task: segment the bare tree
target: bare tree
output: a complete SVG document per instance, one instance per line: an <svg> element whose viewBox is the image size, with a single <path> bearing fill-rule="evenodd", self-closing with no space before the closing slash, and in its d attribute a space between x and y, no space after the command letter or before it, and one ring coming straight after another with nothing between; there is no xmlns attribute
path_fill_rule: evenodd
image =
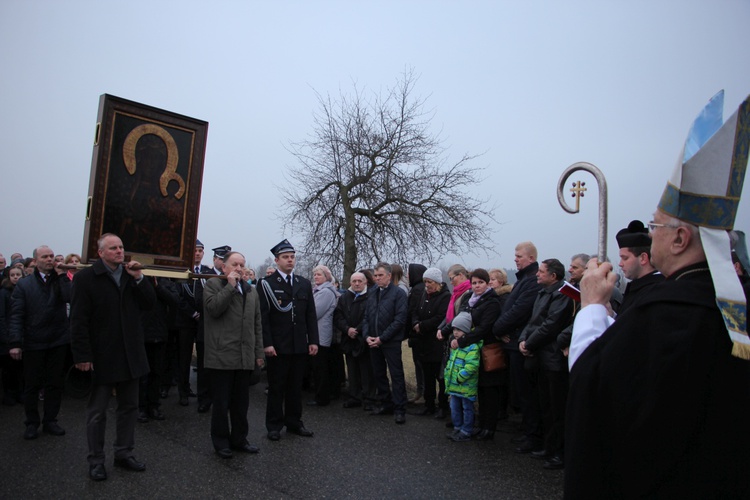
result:
<svg viewBox="0 0 750 500"><path fill-rule="evenodd" d="M390 259L396 262L416 261L431 264L447 254L488 249L488 222L493 219L494 208L471 194L481 180L478 174L481 170L467 165L475 156L465 155L455 162L448 161L441 138L429 131L432 114L425 111L425 99L411 97L416 80L411 70L407 70L394 87L380 93L366 95L355 86L352 95L340 94L338 100L318 94L320 108L314 115L314 129L309 140L291 144L290 151L300 162L288 175L290 189L283 191L289 208L284 218L293 229L304 234L304 252L311 258L343 273L344 285L348 287L348 278L358 265L369 265L378 260Z"/></svg>

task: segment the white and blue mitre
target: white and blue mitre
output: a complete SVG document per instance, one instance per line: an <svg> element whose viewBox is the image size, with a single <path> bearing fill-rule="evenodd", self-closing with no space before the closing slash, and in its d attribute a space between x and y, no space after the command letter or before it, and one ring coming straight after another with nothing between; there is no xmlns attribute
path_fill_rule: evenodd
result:
<svg viewBox="0 0 750 500"><path fill-rule="evenodd" d="M748 150L750 146L750 96L740 105L738 109L726 122L722 124L724 94L722 90L712 98L693 124L675 169L665 189L658 206L661 211L682 221L698 226L716 293L716 302L723 316L726 327L733 342L733 355L750 361L750 343L747 332L747 306L745 296L731 261L731 243L729 233L733 228L739 203L748 162Z"/></svg>

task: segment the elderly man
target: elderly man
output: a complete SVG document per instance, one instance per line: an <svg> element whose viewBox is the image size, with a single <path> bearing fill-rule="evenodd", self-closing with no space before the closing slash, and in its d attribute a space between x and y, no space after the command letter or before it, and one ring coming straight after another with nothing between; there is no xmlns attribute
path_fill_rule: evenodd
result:
<svg viewBox="0 0 750 500"><path fill-rule="evenodd" d="M377 288L370 293L366 305L362 333L369 348L380 406L372 412L372 415L382 415L393 414L396 424L404 424L407 400L402 358L401 343L404 337L406 323L408 319L408 301L406 293L392 283L391 266L380 261L375 267L373 274Z"/></svg>
<svg viewBox="0 0 750 500"><path fill-rule="evenodd" d="M750 434L746 430L750 406L750 345L747 334L745 297L731 266L729 236L739 202L747 161L750 100L746 100L739 109L719 130L723 97L715 97L695 122L679 161L650 223L652 262L667 278L653 287L614 322L609 321L605 307L617 279L610 264L591 261L582 282L582 307L577 317L570 351L571 379L567 413L565 493L566 498L750 498ZM715 210L720 200L725 210Z"/></svg>
<svg viewBox="0 0 750 500"><path fill-rule="evenodd" d="M264 351L267 359L267 371L269 383L266 417L267 436L270 441L280 440L280 432L286 425L287 431L305 437L312 437L314 433L305 427L302 421L302 385L307 366L308 357L317 355L319 342L316 310L310 281L294 272L296 261L295 249L287 239L271 248L278 270L259 281Z"/></svg>
<svg viewBox="0 0 750 500"><path fill-rule="evenodd" d="M651 239L646 228L640 220L633 220L628 226L617 233L616 238L618 243L620 260L619 265L625 277L631 281L627 284L622 304L618 313L621 314L636 302L637 298L642 297L648 289L654 285L663 281L665 277L651 265Z"/></svg>
<svg viewBox="0 0 750 500"><path fill-rule="evenodd" d="M372 399L375 393L373 372L368 349L362 336L364 315L367 298L367 281L364 273L356 272L350 276L350 287L340 298L334 313L334 325L342 332L341 349L345 353L348 378L348 391L346 400L343 404L343 408L350 408L359 407L364 405L366 410L372 411Z"/></svg>
<svg viewBox="0 0 750 500"><path fill-rule="evenodd" d="M92 372L93 383L87 410L87 429L89 474L92 481L106 480L104 444L109 400L114 390L117 398L116 423L117 430L114 445L114 465L132 471L143 472L147 466L133 457L134 432L138 411L139 378L149 373L141 321L142 311L151 309L157 300L151 281L145 278L137 261L124 262L124 249L121 238L108 232L98 239L98 259L92 266L75 273L71 307L72 351L76 369Z"/></svg>
<svg viewBox="0 0 750 500"><path fill-rule="evenodd" d="M228 252L223 259L223 270L227 280L211 279L207 281L203 296L205 316L205 368L210 372L211 390L213 405L211 424L211 437L215 451L222 458L232 458L232 450L248 453L257 453L259 449L247 442L248 428L247 413L249 405L249 390L253 370L261 368L264 362L260 306L256 289L242 280L242 270L245 264L245 257L237 252ZM228 412L231 423L231 430L227 418Z"/></svg>
<svg viewBox="0 0 750 500"><path fill-rule="evenodd" d="M19 281L12 294L9 328L9 354L12 359L23 360L25 420L26 429L24 439L31 440L37 437L37 429L41 423L45 432L57 436L65 435L65 430L56 423L61 404L64 375L64 365L70 342L70 332L67 317L67 304L70 300L71 284L64 272L55 265L53 250L46 246L40 246L32 252L37 264L32 274ZM44 389L44 417L40 419L37 394Z"/></svg>

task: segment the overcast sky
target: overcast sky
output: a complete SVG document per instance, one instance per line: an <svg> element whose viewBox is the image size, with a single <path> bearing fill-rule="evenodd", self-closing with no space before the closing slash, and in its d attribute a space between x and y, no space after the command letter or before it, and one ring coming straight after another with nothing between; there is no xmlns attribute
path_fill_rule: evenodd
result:
<svg viewBox="0 0 750 500"><path fill-rule="evenodd" d="M590 188L579 215L567 215L556 202L557 181L565 168L577 161L593 162L605 173L609 187L609 249L616 256L615 233L633 218L649 221L679 154L691 122L711 96L725 88L725 120L750 91L748 0L598 1L370 1L257 2L253 1L75 1L1 0L0 7L0 151L2 155L2 234L0 250L7 258L15 250L27 255L42 242L60 253L81 252L95 125L100 94L107 93L210 122L200 211L199 236L207 248L227 244L244 253L251 265L259 265L282 237L299 244L299 235L283 233L277 218L284 171L296 161L284 147L308 137L317 105L315 92L335 95L356 85L376 92L394 84L408 66L420 77L415 90L434 111L433 129L443 135L451 159L467 153L485 153L473 163L486 171L474 194L498 204L492 241L498 253L488 259L484 254L446 257L444 264L513 268L513 248L521 240L535 241L542 259L555 257L567 264L572 253L597 251L597 198L594 179L586 174L574 175ZM735 228L750 230L750 201L743 199Z"/></svg>

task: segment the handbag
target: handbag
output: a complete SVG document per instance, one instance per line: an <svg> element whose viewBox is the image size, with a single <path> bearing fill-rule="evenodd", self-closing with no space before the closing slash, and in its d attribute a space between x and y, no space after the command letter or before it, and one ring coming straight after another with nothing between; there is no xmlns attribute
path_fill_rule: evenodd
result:
<svg viewBox="0 0 750 500"><path fill-rule="evenodd" d="M507 368L507 364L506 355L500 343L494 343L492 344L484 345L481 350L482 365L484 372L491 372Z"/></svg>

